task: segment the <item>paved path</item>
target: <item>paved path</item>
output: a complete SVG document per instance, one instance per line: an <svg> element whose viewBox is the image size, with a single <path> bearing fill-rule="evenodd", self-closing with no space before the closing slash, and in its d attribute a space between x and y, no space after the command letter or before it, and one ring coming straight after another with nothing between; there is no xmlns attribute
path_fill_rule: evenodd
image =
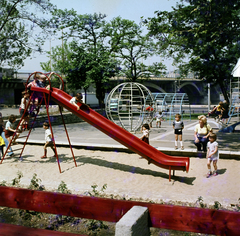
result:
<svg viewBox="0 0 240 236"><path fill-rule="evenodd" d="M194 127L199 122L196 120L184 120L185 127L183 131L184 150L175 150L173 127L168 121L162 122L162 127L158 128L152 127L150 134L150 144L161 151L170 155L185 156L194 156L205 157L205 154L196 152L196 148L193 142ZM67 128L72 145L76 147L103 149L114 149L126 151L128 150L122 145L97 129L85 122L80 122L82 123L67 124ZM220 153L220 157L227 158L240 159L239 145L240 141L240 125L236 127L236 133L218 133L218 123L212 119L208 119L208 122L216 133L217 133ZM57 144L62 145L68 145L68 141L64 129L63 125L53 127L54 136ZM44 128L35 128L32 132L29 138L29 143L36 144L44 144ZM17 108L9 108L7 109L1 109L0 112L5 116L12 114L19 114ZM141 133L139 132L133 135L140 137ZM152 125L156 125L154 121ZM232 120L232 124L235 121L235 120Z"/></svg>

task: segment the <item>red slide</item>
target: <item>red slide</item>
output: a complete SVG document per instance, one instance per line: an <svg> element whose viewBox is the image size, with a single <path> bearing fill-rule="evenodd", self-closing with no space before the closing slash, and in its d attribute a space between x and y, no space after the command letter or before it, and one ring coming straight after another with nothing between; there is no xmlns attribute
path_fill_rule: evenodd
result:
<svg viewBox="0 0 240 236"><path fill-rule="evenodd" d="M54 88L50 91L44 88L39 88L35 87L31 89L41 92L50 93L51 99L59 105L67 109L74 114L95 127L128 148L134 152L147 159L151 163L156 165L162 168L169 169L169 175L171 170L180 170L188 172L190 162L189 157L175 157L167 155L159 151L150 145L144 142L137 137L114 123L101 115L84 104L79 103L80 109L81 110L77 110L75 106L69 102L72 97L60 89Z"/></svg>

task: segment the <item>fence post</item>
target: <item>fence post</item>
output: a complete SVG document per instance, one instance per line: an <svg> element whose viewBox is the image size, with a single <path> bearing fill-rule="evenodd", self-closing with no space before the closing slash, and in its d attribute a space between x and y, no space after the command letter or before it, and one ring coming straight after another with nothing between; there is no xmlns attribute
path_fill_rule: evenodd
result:
<svg viewBox="0 0 240 236"><path fill-rule="evenodd" d="M137 206L133 206L117 223L116 225L115 236L149 236L150 232L148 224L149 219L148 208L146 207Z"/></svg>

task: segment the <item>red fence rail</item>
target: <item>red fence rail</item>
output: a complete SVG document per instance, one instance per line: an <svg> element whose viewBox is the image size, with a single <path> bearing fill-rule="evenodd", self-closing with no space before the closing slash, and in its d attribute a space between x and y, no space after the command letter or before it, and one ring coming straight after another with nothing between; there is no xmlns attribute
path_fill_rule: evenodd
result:
<svg viewBox="0 0 240 236"><path fill-rule="evenodd" d="M240 213L232 211L218 210L198 208L159 204L119 200L93 197L74 195L32 190L17 188L0 186L0 206L29 210L54 214L59 214L69 216L92 219L112 222L116 222L129 210L135 205L148 207L149 213L149 227L153 227L176 230L203 233L219 235L240 235Z"/></svg>

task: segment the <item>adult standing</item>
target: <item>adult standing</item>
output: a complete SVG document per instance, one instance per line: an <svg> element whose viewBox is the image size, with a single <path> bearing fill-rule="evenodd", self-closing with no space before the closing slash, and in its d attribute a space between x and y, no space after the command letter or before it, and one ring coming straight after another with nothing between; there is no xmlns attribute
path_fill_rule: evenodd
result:
<svg viewBox="0 0 240 236"><path fill-rule="evenodd" d="M222 119L224 119L226 124L227 124L229 116L229 103L225 100L223 103L223 108L224 108L222 116Z"/></svg>
<svg viewBox="0 0 240 236"><path fill-rule="evenodd" d="M194 137L195 137L194 145L195 144L197 148L197 151L202 151L206 152L207 150L207 144L209 140L208 138L211 133L212 133L212 129L210 125L208 123L207 125L207 120L206 116L202 115L200 116L198 116L199 124L198 123L195 127Z"/></svg>

